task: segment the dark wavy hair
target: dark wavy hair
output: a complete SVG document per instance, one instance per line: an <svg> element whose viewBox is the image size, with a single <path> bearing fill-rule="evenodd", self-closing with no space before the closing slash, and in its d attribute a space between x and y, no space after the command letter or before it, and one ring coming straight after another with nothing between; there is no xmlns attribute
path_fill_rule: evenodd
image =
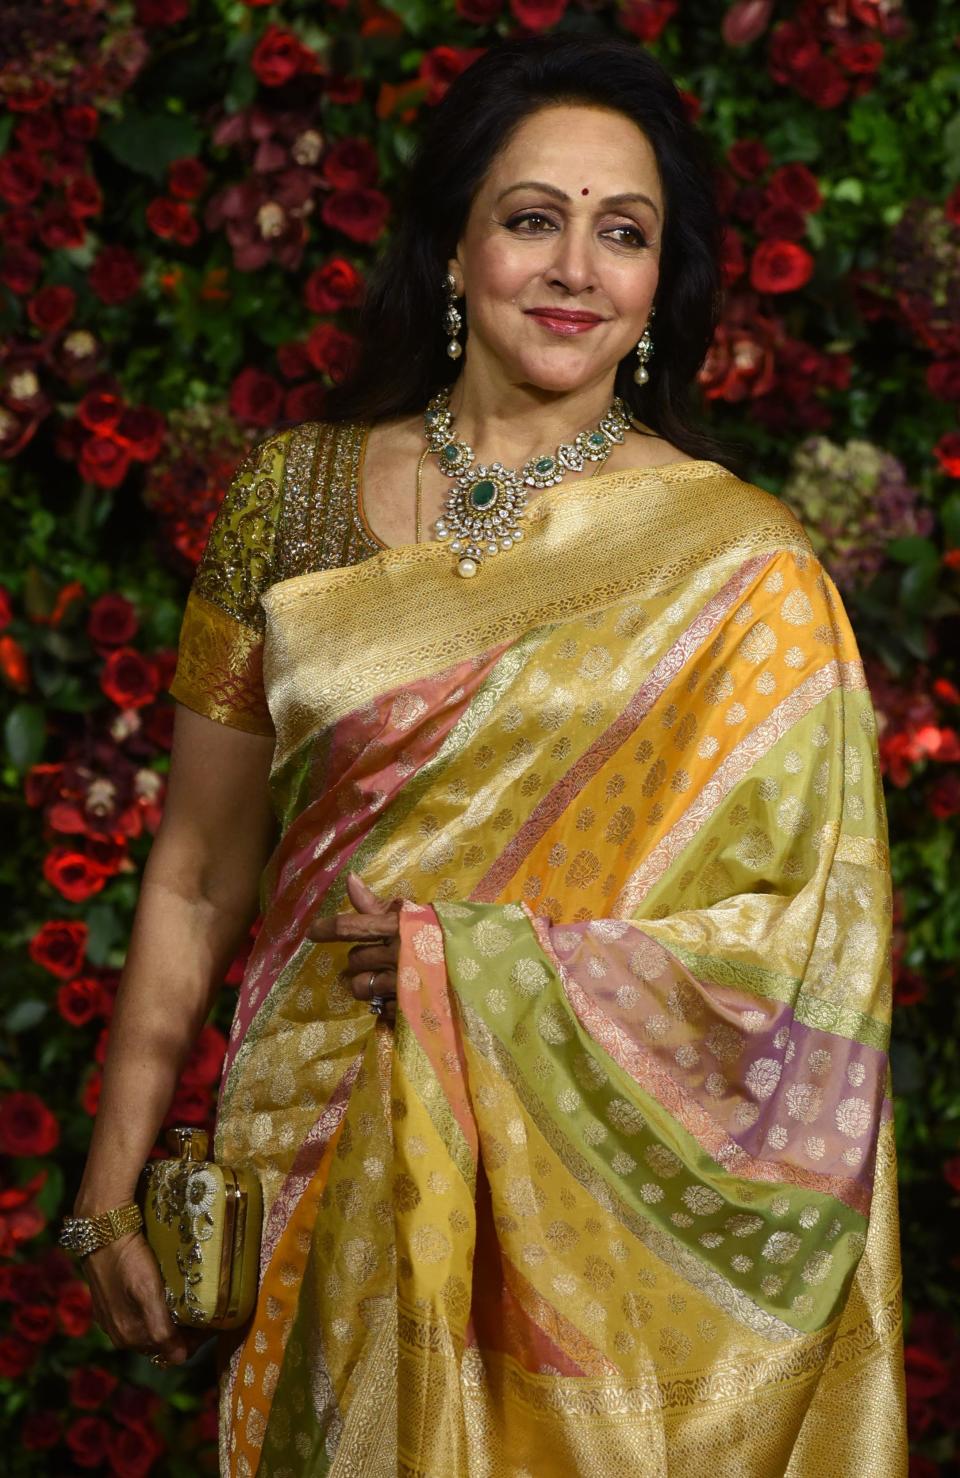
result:
<svg viewBox="0 0 960 1478"><path fill-rule="evenodd" d="M705 138L690 122L675 84L660 64L637 44L624 40L559 35L507 40L494 45L456 79L430 118L410 166L396 228L371 274L360 318L360 352L350 379L330 391L323 415L334 421L408 415L423 409L432 394L455 379L459 368L446 352L444 279L475 196L494 158L523 120L546 105L587 104L618 111L639 125L655 152L666 202L649 381L641 387L633 381L634 352L619 363L614 387L634 416L689 455L730 465L739 455L696 422L697 373L711 344L721 308L721 223Z"/></svg>

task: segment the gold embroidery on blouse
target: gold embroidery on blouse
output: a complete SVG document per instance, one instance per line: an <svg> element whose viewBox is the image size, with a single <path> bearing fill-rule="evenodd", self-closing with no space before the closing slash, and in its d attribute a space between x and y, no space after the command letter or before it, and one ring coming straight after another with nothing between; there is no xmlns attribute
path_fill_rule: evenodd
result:
<svg viewBox="0 0 960 1478"><path fill-rule="evenodd" d="M274 732L264 695L262 677L262 640L257 631L238 622L218 606L194 591L188 600L181 631L177 670L169 691L175 699L204 716L251 733L272 737Z"/></svg>

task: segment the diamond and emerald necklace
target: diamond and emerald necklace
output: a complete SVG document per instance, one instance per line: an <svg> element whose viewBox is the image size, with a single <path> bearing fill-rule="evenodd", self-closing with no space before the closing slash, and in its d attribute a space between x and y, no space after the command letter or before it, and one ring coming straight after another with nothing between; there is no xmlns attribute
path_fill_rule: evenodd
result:
<svg viewBox="0 0 960 1478"><path fill-rule="evenodd" d="M445 541L458 557L456 572L465 578L476 575L484 558L508 550L525 537L521 524L526 512L528 486L542 491L561 482L568 471L580 471L586 462L604 463L615 444L622 444L632 422L623 400L616 396L595 430L580 432L572 442L559 445L554 453L531 456L518 471L498 463L475 465L472 448L456 438L448 386L430 399L424 414L425 435L430 450L436 454L443 473L453 479L442 516L435 523L436 538Z"/></svg>

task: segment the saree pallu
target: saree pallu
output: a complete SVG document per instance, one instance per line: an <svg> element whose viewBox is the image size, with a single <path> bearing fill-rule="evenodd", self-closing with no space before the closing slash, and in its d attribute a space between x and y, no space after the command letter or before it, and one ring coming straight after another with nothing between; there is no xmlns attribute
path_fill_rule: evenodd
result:
<svg viewBox="0 0 960 1478"><path fill-rule="evenodd" d="M263 923L240 990L217 1117L217 1158L254 1165L266 1192L260 1292L253 1320L227 1351L221 1391L221 1467L230 1477L525 1478L617 1473L677 1478L900 1478L906 1473L895 1164L888 1067L890 882L873 710L843 605L796 523L778 500L706 461L597 478L535 499L525 542L463 581L440 543L382 551L351 566L280 578L264 590L263 690L277 740L271 782L283 832L263 882ZM346 911L349 869L386 900L402 896L396 1030L378 1022L347 988L346 943L314 944L304 937L311 918ZM203 711L202 680L185 630L179 697Z"/></svg>

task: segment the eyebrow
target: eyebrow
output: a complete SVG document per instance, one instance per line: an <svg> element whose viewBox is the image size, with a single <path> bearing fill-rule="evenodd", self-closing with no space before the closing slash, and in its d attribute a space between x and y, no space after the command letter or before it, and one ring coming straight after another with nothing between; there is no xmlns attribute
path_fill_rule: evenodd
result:
<svg viewBox="0 0 960 1478"><path fill-rule="evenodd" d="M526 180L509 186L496 197L495 203L499 203L506 195L523 188L538 190L564 202L570 202L570 197L558 187L542 181ZM641 203L650 207L659 221L660 215L658 208L650 197L644 194L635 192L625 192L608 197L598 202L601 206L608 207L633 203Z"/></svg>

